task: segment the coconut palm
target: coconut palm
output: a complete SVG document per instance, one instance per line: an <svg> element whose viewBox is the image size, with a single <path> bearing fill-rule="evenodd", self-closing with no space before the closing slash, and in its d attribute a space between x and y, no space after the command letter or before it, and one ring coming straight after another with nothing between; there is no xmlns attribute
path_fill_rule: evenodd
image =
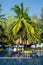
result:
<svg viewBox="0 0 43 65"><path fill-rule="evenodd" d="M15 19L17 19L17 21L13 28L13 29L12 31L15 38L17 35L25 39L26 38L29 40L31 40L31 38L35 38L34 33L35 35L35 32L33 26L30 24L33 23L32 19L31 19L29 15L28 17L28 12L29 8L27 7L24 11L23 4L22 2L20 6L16 5L14 6L16 7L11 8L16 14Z"/></svg>

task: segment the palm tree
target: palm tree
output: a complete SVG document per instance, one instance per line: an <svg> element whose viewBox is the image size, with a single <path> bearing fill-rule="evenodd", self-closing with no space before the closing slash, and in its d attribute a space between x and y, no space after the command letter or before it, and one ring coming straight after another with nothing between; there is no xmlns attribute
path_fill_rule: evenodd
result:
<svg viewBox="0 0 43 65"><path fill-rule="evenodd" d="M28 12L29 8L27 7L24 11L23 4L22 2L20 6L16 5L14 6L16 7L11 8L16 14L16 16L14 16L16 20L17 20L15 25L14 26L12 31L15 38L16 36L26 39L28 39L30 42L31 38L35 38L34 33L35 35L35 32L33 26L30 24L33 23L32 19L31 19L29 15L28 17Z"/></svg>
<svg viewBox="0 0 43 65"><path fill-rule="evenodd" d="M35 42L40 42L41 40L40 35L42 31L41 28L40 18L37 17L37 15L33 15L32 18L34 20L36 20L36 24L32 23L34 24L32 24L35 30L35 36L36 36L38 40Z"/></svg>
<svg viewBox="0 0 43 65"><path fill-rule="evenodd" d="M2 14L3 8L2 10L2 5L0 3L0 42L5 42L7 38L7 35L6 37L5 33L6 26L5 19L6 21L5 14Z"/></svg>

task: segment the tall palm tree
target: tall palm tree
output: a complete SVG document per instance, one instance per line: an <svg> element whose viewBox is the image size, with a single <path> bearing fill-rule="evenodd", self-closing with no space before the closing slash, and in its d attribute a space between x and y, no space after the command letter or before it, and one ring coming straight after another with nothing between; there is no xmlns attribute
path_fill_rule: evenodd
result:
<svg viewBox="0 0 43 65"><path fill-rule="evenodd" d="M33 26L30 24L33 22L30 17L29 15L28 17L28 12L29 8L27 7L24 11L23 4L22 2L20 6L16 5L14 6L16 7L11 8L16 14L15 19L17 19L17 21L13 28L13 29L12 31L15 38L17 35L24 38L28 38L26 39L31 40L31 37L34 38L36 37L34 36L35 32ZM25 37L23 37L23 36L24 36Z"/></svg>

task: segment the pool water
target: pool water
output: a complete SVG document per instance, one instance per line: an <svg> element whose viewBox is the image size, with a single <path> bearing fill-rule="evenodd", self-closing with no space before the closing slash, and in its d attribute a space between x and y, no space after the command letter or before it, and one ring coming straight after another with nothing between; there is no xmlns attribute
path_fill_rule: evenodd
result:
<svg viewBox="0 0 43 65"><path fill-rule="evenodd" d="M12 58L14 59L10 58L11 59L7 58L0 58L0 65L43 65L43 57L41 56L37 58L36 57L24 58Z"/></svg>
<svg viewBox="0 0 43 65"><path fill-rule="evenodd" d="M31 54L30 58L29 56L27 56L26 57L24 56L25 54L24 53L22 58L22 54L19 54L20 57L17 57L18 54L17 54L17 52L15 53L13 52L0 51L0 65L43 65L43 52L42 53L38 53L39 56L36 55L36 54ZM17 54L17 55L16 54ZM6 57L6 58L5 58Z"/></svg>

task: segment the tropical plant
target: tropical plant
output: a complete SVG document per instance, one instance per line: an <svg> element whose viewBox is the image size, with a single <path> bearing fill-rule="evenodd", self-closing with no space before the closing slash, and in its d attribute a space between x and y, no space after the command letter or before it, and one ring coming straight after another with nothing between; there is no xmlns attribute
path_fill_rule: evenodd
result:
<svg viewBox="0 0 43 65"><path fill-rule="evenodd" d="M24 11L23 4L22 2L20 6L16 5L14 6L16 7L11 8L16 14L15 18L17 21L13 28L12 32L13 32L14 37L16 37L17 36L25 39L25 38L29 40L30 42L33 37L35 39L34 33L35 35L34 27L30 24L32 23L36 23L34 22L33 22L30 16L28 16L28 12L29 8L27 7Z"/></svg>
<svg viewBox="0 0 43 65"><path fill-rule="evenodd" d="M35 30L35 36L36 36L38 40L35 42L40 42L41 40L40 35L42 30L41 29L41 24L40 26L41 22L40 24L40 18L37 17L37 15L33 15L32 17L33 21L35 19L37 21L36 24L32 23L33 26Z"/></svg>
<svg viewBox="0 0 43 65"><path fill-rule="evenodd" d="M0 42L6 43L7 37L5 33L6 28L6 24L5 19L6 21L5 14L2 14L3 8L2 10L2 5L0 3Z"/></svg>

